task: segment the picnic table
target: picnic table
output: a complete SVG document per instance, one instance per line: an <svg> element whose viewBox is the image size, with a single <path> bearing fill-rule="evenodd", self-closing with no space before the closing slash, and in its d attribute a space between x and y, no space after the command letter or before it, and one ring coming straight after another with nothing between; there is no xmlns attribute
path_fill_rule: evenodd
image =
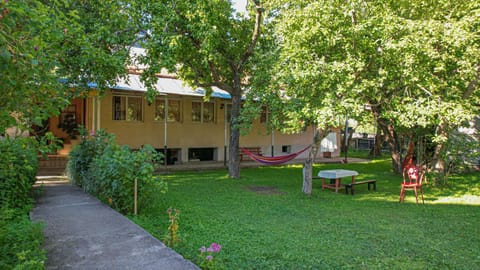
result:
<svg viewBox="0 0 480 270"><path fill-rule="evenodd" d="M333 170L323 170L319 171L318 176L318 177L322 179L322 191L326 188L330 189L334 189L338 194L338 188L344 188L344 187L341 183L341 178L350 177L351 175L352 179L351 183L355 183L355 176L359 175L357 171L340 169L335 169ZM330 179L329 183L325 183L325 179Z"/></svg>

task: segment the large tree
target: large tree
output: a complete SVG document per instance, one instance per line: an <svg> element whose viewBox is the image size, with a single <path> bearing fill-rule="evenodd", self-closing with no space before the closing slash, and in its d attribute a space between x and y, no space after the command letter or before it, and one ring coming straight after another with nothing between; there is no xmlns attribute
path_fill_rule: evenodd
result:
<svg viewBox="0 0 480 270"><path fill-rule="evenodd" d="M398 106L395 111L391 112L392 118L396 119L396 125L412 129L417 125L422 127L431 126L434 131L431 137L436 146L433 155L433 161L430 165L431 169L435 171L442 177L445 172L445 162L443 153L448 150L446 144L451 133L479 113L478 104L480 93L478 83L480 75L480 22L479 11L480 5L478 1L436 1L429 5L424 5L420 2L409 5L392 4L391 7L397 10L406 31L405 37L396 42L391 42L390 47L397 47L391 51L400 54L404 59L401 63L407 67L402 70L404 74L409 74L408 81L409 99L405 106Z"/></svg>
<svg viewBox="0 0 480 270"><path fill-rule="evenodd" d="M367 44L360 42L360 38L356 36L354 24L358 24L356 16L352 11L359 7L346 5L343 1L294 1L286 5L282 3L276 3L277 16L272 20L275 24L275 38L279 46L276 54L271 57L275 63L264 66L263 72L273 80L267 80L276 84L266 84L263 91L264 102L268 103L271 110L275 114L272 118L276 123L280 123L284 130L291 131L297 131L303 129L307 125L313 125L316 129L309 155L304 164L303 177L303 193L310 194L312 190L312 166L320 145L321 140L329 133L332 128L344 125L346 116L354 118L361 110L357 99L355 85L358 75L357 70L362 67L362 61L365 51L369 50Z"/></svg>
<svg viewBox="0 0 480 270"><path fill-rule="evenodd" d="M400 131L433 125L437 127L436 139L441 148L441 138L445 138L449 132L477 112L475 105L478 99L479 28L478 5L477 1L464 1L458 4L447 1L435 1L426 6L420 1L318 1L300 0L277 4L276 37L279 43L278 61L274 69L270 68L265 72L275 80L288 102L274 102L283 105L279 111L287 126L301 128L298 124L316 123L317 131L311 153L304 166L304 192L309 194L311 190L311 163L321 137L348 112L351 117L358 115L364 105L368 105L391 148L392 166L395 172L400 172L402 144ZM266 88L267 96L272 94L271 89Z"/></svg>
<svg viewBox="0 0 480 270"><path fill-rule="evenodd" d="M148 66L142 77L152 84L156 81L156 75L164 69L176 74L182 80L195 87L202 87L210 91L212 87L217 87L230 93L232 100L232 106L229 145L229 176L236 179L240 176L238 150L239 152L239 119L242 95L248 86L248 78L253 75L251 58L260 35L262 20L263 9L259 0L251 1L248 14L237 13L232 7L231 1L217 0L208 1L200 0L179 0L159 1L143 0L136 3L137 16L135 20L144 33L141 45L146 49L146 54L141 61Z"/></svg>
<svg viewBox="0 0 480 270"><path fill-rule="evenodd" d="M4 132L5 128L15 125L27 129L34 124L40 125L43 120L57 113L73 98L89 91L87 86L90 81L96 83L99 89L104 89L108 84L112 84L119 74L125 74L125 65L128 58L128 46L132 45L137 31L131 26L126 7L118 1L91 1L75 0L47 1L32 0L28 1L0 1L0 67L1 77L0 91L3 95L0 99L0 133Z"/></svg>

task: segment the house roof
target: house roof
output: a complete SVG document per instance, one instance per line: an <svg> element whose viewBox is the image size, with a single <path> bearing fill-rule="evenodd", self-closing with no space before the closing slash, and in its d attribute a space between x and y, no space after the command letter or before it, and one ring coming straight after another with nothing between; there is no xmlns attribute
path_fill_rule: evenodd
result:
<svg viewBox="0 0 480 270"><path fill-rule="evenodd" d="M159 77L154 87L161 95L169 94L182 95L203 97L206 95L206 91L201 88L194 89L185 84L184 82L178 79L167 77ZM131 91L146 92L147 90L146 86L142 83L140 79L140 75L134 74L130 74L125 78L119 78L114 86L111 86L112 89L119 90ZM212 87L212 91L211 97L227 99L232 99L229 93L216 87Z"/></svg>
<svg viewBox="0 0 480 270"><path fill-rule="evenodd" d="M147 91L147 87L140 81L140 74L147 66L142 64L138 61L138 57L146 55L146 49L135 47L131 47L129 51L132 61L128 67L126 68L134 72L129 74L128 74L126 78L120 78L117 80L115 85L111 86L111 89L117 90L145 92ZM206 93L205 89L200 88L194 89L185 84L184 82L176 78L171 74L164 70L161 71L162 76L159 76L155 85L154 86L157 91L160 95L165 95L172 94L176 95L193 96L204 97ZM232 98L228 92L216 87L212 87L212 92L210 96L215 98L230 99Z"/></svg>

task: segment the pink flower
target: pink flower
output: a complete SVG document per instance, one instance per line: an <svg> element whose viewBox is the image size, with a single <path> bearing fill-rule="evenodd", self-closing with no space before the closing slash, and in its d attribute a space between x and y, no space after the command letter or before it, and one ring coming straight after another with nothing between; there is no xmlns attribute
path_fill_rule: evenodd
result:
<svg viewBox="0 0 480 270"><path fill-rule="evenodd" d="M213 256L212 255L208 255L207 257L206 255L206 260L210 261L213 260Z"/></svg>
<svg viewBox="0 0 480 270"><path fill-rule="evenodd" d="M202 253L206 252L207 248L204 246L203 245L200 249L201 253Z"/></svg>
<svg viewBox="0 0 480 270"><path fill-rule="evenodd" d="M90 133L90 137L91 135L92 137L95 135L95 131L91 131Z"/></svg>
<svg viewBox="0 0 480 270"><path fill-rule="evenodd" d="M208 251L218 253L220 251L221 247L221 245L214 242L214 243L211 244L209 248L210 250Z"/></svg>

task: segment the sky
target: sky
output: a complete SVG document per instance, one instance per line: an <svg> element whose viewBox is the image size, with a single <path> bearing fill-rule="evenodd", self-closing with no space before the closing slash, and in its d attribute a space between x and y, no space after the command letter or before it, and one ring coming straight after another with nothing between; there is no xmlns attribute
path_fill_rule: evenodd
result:
<svg viewBox="0 0 480 270"><path fill-rule="evenodd" d="M234 6L235 9L240 12L245 12L246 10L246 6L247 0L232 0L232 2Z"/></svg>

